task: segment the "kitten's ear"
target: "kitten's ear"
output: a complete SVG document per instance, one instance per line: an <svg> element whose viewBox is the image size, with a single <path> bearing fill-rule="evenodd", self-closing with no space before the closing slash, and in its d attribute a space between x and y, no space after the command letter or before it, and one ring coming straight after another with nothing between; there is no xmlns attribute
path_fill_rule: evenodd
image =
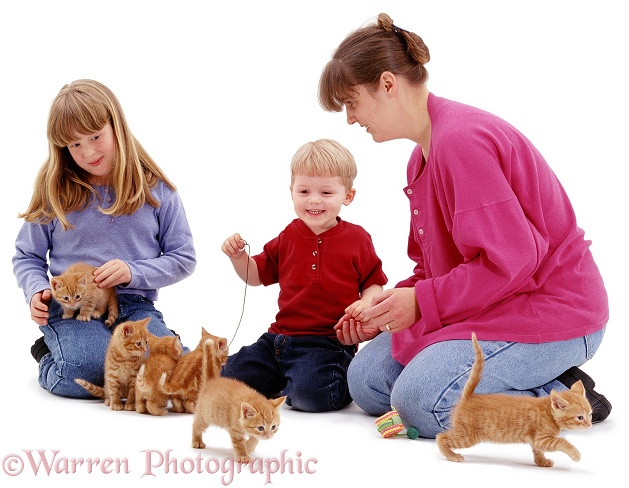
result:
<svg viewBox="0 0 629 488"><path fill-rule="evenodd" d="M223 338L219 338L217 341L217 349L221 351L226 351L228 346L227 341L227 340Z"/></svg>
<svg viewBox="0 0 629 488"><path fill-rule="evenodd" d="M209 336L210 334L203 326L202 329L202 337Z"/></svg>
<svg viewBox="0 0 629 488"><path fill-rule="evenodd" d="M564 399L560 394L553 390L552 389L550 395L552 408L555 409L559 410L568 408L569 404L569 402Z"/></svg>
<svg viewBox="0 0 629 488"><path fill-rule="evenodd" d="M87 273L85 273L81 275L80 274L77 280L79 284L84 285L87 283Z"/></svg>
<svg viewBox="0 0 629 488"><path fill-rule="evenodd" d="M139 327L143 327L146 328L151 319L149 317L146 318L138 321L136 321L136 323Z"/></svg>
<svg viewBox="0 0 629 488"><path fill-rule="evenodd" d="M287 397L288 396L282 396L276 399L271 399L270 401L273 406L277 409L278 408L284 403Z"/></svg>
<svg viewBox="0 0 629 488"><path fill-rule="evenodd" d="M123 323L125 324L121 324L123 336L126 337L133 333L134 331L134 327L133 323Z"/></svg>
<svg viewBox="0 0 629 488"><path fill-rule="evenodd" d="M54 291L62 286L62 281L57 277L53 277L51 280L51 285L53 289Z"/></svg>
<svg viewBox="0 0 629 488"><path fill-rule="evenodd" d="M579 380L574 383L570 389L575 392L584 396L585 396L585 389L583 384L581 380Z"/></svg>
<svg viewBox="0 0 629 488"><path fill-rule="evenodd" d="M241 401L241 412L243 417L246 418L250 418L256 415L257 413L256 409L248 403L243 401L242 403Z"/></svg>

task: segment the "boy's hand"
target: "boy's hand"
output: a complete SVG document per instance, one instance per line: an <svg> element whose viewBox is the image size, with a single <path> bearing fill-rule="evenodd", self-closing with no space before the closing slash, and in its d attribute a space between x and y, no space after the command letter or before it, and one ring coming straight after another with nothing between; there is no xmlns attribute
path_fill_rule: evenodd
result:
<svg viewBox="0 0 629 488"><path fill-rule="evenodd" d="M241 237L239 233L236 233L226 239L222 245L221 249L230 259L239 258L243 256L244 249L245 249L246 241Z"/></svg>
<svg viewBox="0 0 629 488"><path fill-rule="evenodd" d="M338 339L342 344L347 345L357 344L374 338L381 332L380 329L369 321L365 323L359 322L353 319L350 315L345 314L334 327Z"/></svg>

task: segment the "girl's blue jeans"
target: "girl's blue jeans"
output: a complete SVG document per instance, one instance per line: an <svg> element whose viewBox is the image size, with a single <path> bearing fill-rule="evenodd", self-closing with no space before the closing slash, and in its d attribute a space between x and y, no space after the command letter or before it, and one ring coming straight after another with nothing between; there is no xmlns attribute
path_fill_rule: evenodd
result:
<svg viewBox="0 0 629 488"><path fill-rule="evenodd" d="M123 322L140 320L147 317L151 318L148 327L149 332L160 337L175 334L167 328L162 315L154 306L152 301L139 295L129 294L118 294L120 317L111 329L105 326L102 320L91 320L87 322L61 318L63 312L60 305L52 299L48 325L39 327L44 335L44 340L51 352L42 357L39 364L39 384L52 393L63 396L78 398L91 398L90 394L80 386L74 382L74 378L82 378L101 387L104 382L104 363L106 351L113 331L117 325Z"/></svg>
<svg viewBox="0 0 629 488"><path fill-rule="evenodd" d="M436 343L422 350L404 367L391 357L391 333L381 333L361 348L349 367L348 376L350 394L358 406L370 415L379 416L395 408L406 427L415 427L421 437L432 438L449 427L448 423L451 410L458 400L474 360L474 352L471 340L453 340ZM485 363L480 384L476 389L477 393L503 393L533 396L547 396L551 390L563 391L568 388L555 379L572 366L580 366L592 357L601 343L604 333L604 329L589 335L566 341L531 344L496 341L479 341L485 356Z"/></svg>
<svg viewBox="0 0 629 488"><path fill-rule="evenodd" d="M351 402L347 382L347 370L356 350L355 346L344 346L335 338L312 336L290 336L266 332L252 345L244 347L229 357L222 370L222 376L235 378L241 380L267 397L287 395L286 404L295 409L310 412L322 412L340 409Z"/></svg>

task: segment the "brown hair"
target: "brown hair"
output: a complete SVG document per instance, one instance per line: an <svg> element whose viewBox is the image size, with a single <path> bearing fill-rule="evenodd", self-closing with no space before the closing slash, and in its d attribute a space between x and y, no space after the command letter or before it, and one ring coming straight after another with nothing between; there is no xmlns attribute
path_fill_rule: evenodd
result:
<svg viewBox="0 0 629 488"><path fill-rule="evenodd" d="M422 84L426 82L428 74L424 66L430 59L429 49L417 34L395 26L391 18L385 12L378 15L377 24L363 27L349 34L341 43L323 70L319 83L319 103L326 111L341 112L348 97L358 84L369 88L377 84L381 74L385 71L406 77L411 83Z"/></svg>
<svg viewBox="0 0 629 488"><path fill-rule="evenodd" d="M49 114L47 132L49 144L49 155L36 177L32 199L27 210L17 216L29 222L48 223L57 217L65 229L72 228L65 216L70 212L83 209L98 198L95 190L88 182L88 174L75 163L67 147L77 134L90 134L100 131L109 122L113 130L115 145L115 155L111 178L116 197L114 204L106 209L100 209L103 214L112 215L132 214L146 203L158 208L159 204L150 191L161 180L175 191L175 187L132 134L128 126L120 104L111 90L98 81L82 79L63 86L53 102Z"/></svg>
<svg viewBox="0 0 629 488"><path fill-rule="evenodd" d="M316 141L306 143L297 150L292 159L290 167L291 171L291 189L296 175L315 176L340 176L347 191L352 189L354 179L357 175L357 168L354 157L349 150L336 141L329 139L321 139Z"/></svg>

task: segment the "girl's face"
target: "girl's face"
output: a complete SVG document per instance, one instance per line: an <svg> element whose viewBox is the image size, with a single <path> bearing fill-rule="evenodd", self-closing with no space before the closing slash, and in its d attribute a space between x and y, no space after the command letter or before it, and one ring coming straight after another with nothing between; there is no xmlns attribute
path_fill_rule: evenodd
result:
<svg viewBox="0 0 629 488"><path fill-rule="evenodd" d="M347 191L340 176L329 177L323 176L312 176L296 175L291 190L291 194L297 216L317 235L337 225L336 219L343 205L349 205L355 196L355 189Z"/></svg>
<svg viewBox="0 0 629 488"><path fill-rule="evenodd" d="M75 139L67 145L69 151L76 164L90 175L89 180L90 185L101 186L109 184L110 180L109 176L113 167L115 152L115 147L113 130L109 122L99 131L92 134L83 134L75 133Z"/></svg>

